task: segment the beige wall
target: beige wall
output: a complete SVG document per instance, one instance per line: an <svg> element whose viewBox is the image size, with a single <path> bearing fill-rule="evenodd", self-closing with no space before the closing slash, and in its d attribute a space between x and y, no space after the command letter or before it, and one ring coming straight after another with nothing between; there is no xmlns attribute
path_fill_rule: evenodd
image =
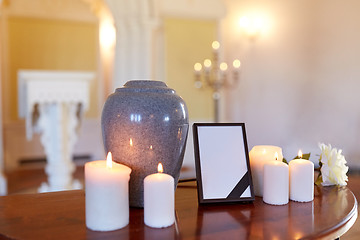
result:
<svg viewBox="0 0 360 240"><path fill-rule="evenodd" d="M260 144L274 144L282 147L286 158L291 158L296 155L298 149L312 153L312 158L317 162L319 153L318 142L325 142L342 149L350 166L360 167L360 151L358 146L360 141L360 96L359 92L360 84L359 58L360 52L360 17L359 13L360 1L356 0L349 0L345 2L340 0L310 0L298 1L276 0L272 1L264 0L225 0L228 13L222 25L222 36L226 50L225 55L228 60L238 56L242 61L243 65L240 85L235 89L227 92L227 116L230 121L239 121L247 123L247 134L249 142L249 147ZM254 13L268 19L270 26L269 31L254 40L249 39L236 24L240 17Z"/></svg>
<svg viewBox="0 0 360 240"><path fill-rule="evenodd" d="M2 92L4 97L3 102L4 107L3 115L6 122L17 120L17 70L22 69L55 70L70 70L97 71L97 36L98 32L96 23L86 23L77 21L55 20L21 17L10 17L8 20L7 44L8 42L8 79L4 79ZM98 96L96 88L97 83L94 81L91 87L91 97L90 108L86 116L95 118L98 114L97 100Z"/></svg>
<svg viewBox="0 0 360 240"><path fill-rule="evenodd" d="M208 89L203 89L199 90L194 87L194 72L193 67L196 62L203 62L204 59L211 58L212 50L211 45L212 41L216 40L217 32L217 26L215 21L209 20L199 20L172 18L167 18L164 23L165 39L165 57L166 81L169 87L175 89L178 94L183 97L187 105L189 112L190 119L212 119L213 115L213 104L211 96L212 92Z"/></svg>

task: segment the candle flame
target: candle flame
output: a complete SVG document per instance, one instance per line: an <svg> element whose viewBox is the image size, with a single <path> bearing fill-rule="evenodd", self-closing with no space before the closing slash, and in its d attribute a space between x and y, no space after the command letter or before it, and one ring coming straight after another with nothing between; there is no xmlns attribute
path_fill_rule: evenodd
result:
<svg viewBox="0 0 360 240"><path fill-rule="evenodd" d="M130 146L133 146L133 141L131 137L129 142L130 144Z"/></svg>
<svg viewBox="0 0 360 240"><path fill-rule="evenodd" d="M112 168L112 156L111 152L108 152L107 156L106 165L108 168Z"/></svg>
<svg viewBox="0 0 360 240"><path fill-rule="evenodd" d="M158 165L158 171L159 173L163 173L163 166L160 162Z"/></svg>
<svg viewBox="0 0 360 240"><path fill-rule="evenodd" d="M301 160L303 156L303 154L301 150L300 150L299 149L298 156Z"/></svg>
<svg viewBox="0 0 360 240"><path fill-rule="evenodd" d="M279 153L275 152L275 160L278 160L278 154Z"/></svg>
<svg viewBox="0 0 360 240"><path fill-rule="evenodd" d="M149 148L151 150L153 150L153 146L151 144Z"/></svg>

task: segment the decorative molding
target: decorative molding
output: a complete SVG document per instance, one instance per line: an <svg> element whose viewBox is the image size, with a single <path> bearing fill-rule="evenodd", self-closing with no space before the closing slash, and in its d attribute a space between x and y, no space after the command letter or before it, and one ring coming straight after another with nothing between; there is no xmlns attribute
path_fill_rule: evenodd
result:
<svg viewBox="0 0 360 240"><path fill-rule="evenodd" d="M210 19L219 20L225 16L226 12L225 4L220 0L193 0L189 1L189 0L185 1L171 0L160 0L159 7L159 14L164 17L177 17L182 18L205 19Z"/></svg>

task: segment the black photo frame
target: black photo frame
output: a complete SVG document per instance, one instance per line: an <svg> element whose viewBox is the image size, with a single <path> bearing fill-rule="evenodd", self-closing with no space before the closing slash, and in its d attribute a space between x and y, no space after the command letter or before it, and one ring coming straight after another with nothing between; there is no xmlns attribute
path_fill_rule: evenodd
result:
<svg viewBox="0 0 360 240"><path fill-rule="evenodd" d="M255 200L251 173L245 127L245 123L193 123L193 129L194 145L198 198L200 204L215 203L231 203L249 201Z"/></svg>

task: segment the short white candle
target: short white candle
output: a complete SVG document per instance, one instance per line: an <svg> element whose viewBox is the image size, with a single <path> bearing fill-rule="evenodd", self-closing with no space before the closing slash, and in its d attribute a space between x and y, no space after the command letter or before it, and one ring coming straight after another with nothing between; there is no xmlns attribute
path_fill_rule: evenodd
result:
<svg viewBox="0 0 360 240"><path fill-rule="evenodd" d="M275 205L283 205L288 203L289 199L289 166L281 161L269 161L264 164L264 188L263 201L268 204Z"/></svg>
<svg viewBox="0 0 360 240"><path fill-rule="evenodd" d="M280 147L267 145L259 145L253 147L249 154L251 171L255 195L258 196L262 197L263 195L263 169L264 163L269 161L273 161L275 153L277 153L279 161L282 161L283 157L282 153L282 149Z"/></svg>
<svg viewBox="0 0 360 240"><path fill-rule="evenodd" d="M314 200L314 165L311 161L302 159L295 159L289 162L290 186L290 199L294 201L303 202L308 202ZM299 150L299 155L302 155Z"/></svg>
<svg viewBox="0 0 360 240"><path fill-rule="evenodd" d="M158 173L152 174L145 177L144 182L144 223L148 226L155 228L163 228L172 225L175 221L174 196L174 178L168 174L162 173L163 169L161 163L159 163L158 168Z"/></svg>
<svg viewBox="0 0 360 240"><path fill-rule="evenodd" d="M89 162L85 164L85 193L86 215L86 226L90 229L96 231L111 231L125 227L129 222L129 201L128 186L130 177L131 169L124 165L112 162L111 153L108 153L107 161L103 160Z"/></svg>

